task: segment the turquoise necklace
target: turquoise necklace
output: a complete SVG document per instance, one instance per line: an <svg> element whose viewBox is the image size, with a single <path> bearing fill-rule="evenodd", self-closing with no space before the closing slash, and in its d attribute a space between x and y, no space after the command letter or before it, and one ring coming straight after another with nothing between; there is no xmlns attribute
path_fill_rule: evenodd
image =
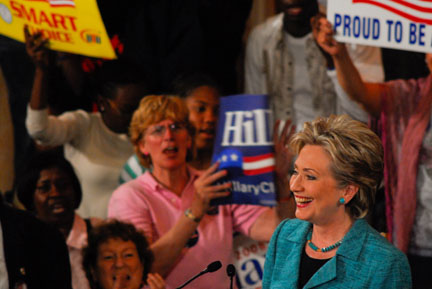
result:
<svg viewBox="0 0 432 289"><path fill-rule="evenodd" d="M312 236L312 230L310 230L307 236L307 243L311 249L317 252L327 252L332 250L338 247L342 244L343 239L340 240L334 244L327 247L322 248L318 248L315 244L313 244L311 240Z"/></svg>

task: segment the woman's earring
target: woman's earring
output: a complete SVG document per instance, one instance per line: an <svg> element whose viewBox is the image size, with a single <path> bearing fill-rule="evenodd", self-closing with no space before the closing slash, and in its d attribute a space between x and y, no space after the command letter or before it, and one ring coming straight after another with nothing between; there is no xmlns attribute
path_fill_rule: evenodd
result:
<svg viewBox="0 0 432 289"><path fill-rule="evenodd" d="M345 203L345 200L342 196L339 200L339 204L342 205L346 204Z"/></svg>

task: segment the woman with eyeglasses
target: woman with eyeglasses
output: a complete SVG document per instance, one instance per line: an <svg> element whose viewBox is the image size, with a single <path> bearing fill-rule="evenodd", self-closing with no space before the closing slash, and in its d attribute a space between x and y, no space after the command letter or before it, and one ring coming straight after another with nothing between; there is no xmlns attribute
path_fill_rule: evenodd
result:
<svg viewBox="0 0 432 289"><path fill-rule="evenodd" d="M201 173L187 164L188 154L193 145L188 122L188 110L183 100L175 96L159 95L151 95L144 98L132 118L130 133L135 150L143 165L152 169L137 178L120 186L113 194L108 207L108 216L132 223L146 235L155 258L151 271L161 274L165 279L167 288L175 288L214 261L219 259L225 267L232 259L232 237L235 230L259 240L268 240L279 221L278 215L271 209L253 206L239 205L220 206L217 214L207 214L212 199L227 196L230 192L231 184L211 185L217 180L227 174L225 170L217 171L217 163ZM226 288L230 282L224 269L194 280L194 288Z"/></svg>
<svg viewBox="0 0 432 289"><path fill-rule="evenodd" d="M194 73L179 76L172 85L174 93L184 100L189 111L188 121L193 129L193 150L190 158L187 163L194 168L200 170L207 169L211 164L211 160L213 151L213 147L216 131L216 126L218 115L220 92L217 83L210 77L204 74L198 73ZM119 183L122 184L135 178L143 173L147 170L140 162L137 155L135 153L126 163L120 175Z"/></svg>

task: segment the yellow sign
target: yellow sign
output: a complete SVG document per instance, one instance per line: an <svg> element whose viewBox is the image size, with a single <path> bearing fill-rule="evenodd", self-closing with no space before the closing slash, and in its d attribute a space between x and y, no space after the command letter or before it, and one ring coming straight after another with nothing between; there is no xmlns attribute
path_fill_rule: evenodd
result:
<svg viewBox="0 0 432 289"><path fill-rule="evenodd" d="M40 31L45 38L49 39L49 48L55 50L95 57L110 59L117 58L112 47L97 6L96 0L0 0L0 34L4 35L19 41L24 42L24 35L23 28L26 23L29 27L30 34Z"/></svg>

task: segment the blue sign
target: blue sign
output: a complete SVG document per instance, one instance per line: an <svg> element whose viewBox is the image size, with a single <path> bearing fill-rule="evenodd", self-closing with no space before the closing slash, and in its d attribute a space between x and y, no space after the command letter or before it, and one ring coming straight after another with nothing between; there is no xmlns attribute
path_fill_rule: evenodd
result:
<svg viewBox="0 0 432 289"><path fill-rule="evenodd" d="M269 108L267 95L234 95L221 98L220 110L212 162L220 161L219 169L227 169L228 175L222 180L232 182L232 192L229 197L214 200L211 204L225 204L229 203L242 204L251 204L267 206L276 206L275 195L274 172L275 167L274 150L272 139L272 133L273 121L272 112Z"/></svg>

